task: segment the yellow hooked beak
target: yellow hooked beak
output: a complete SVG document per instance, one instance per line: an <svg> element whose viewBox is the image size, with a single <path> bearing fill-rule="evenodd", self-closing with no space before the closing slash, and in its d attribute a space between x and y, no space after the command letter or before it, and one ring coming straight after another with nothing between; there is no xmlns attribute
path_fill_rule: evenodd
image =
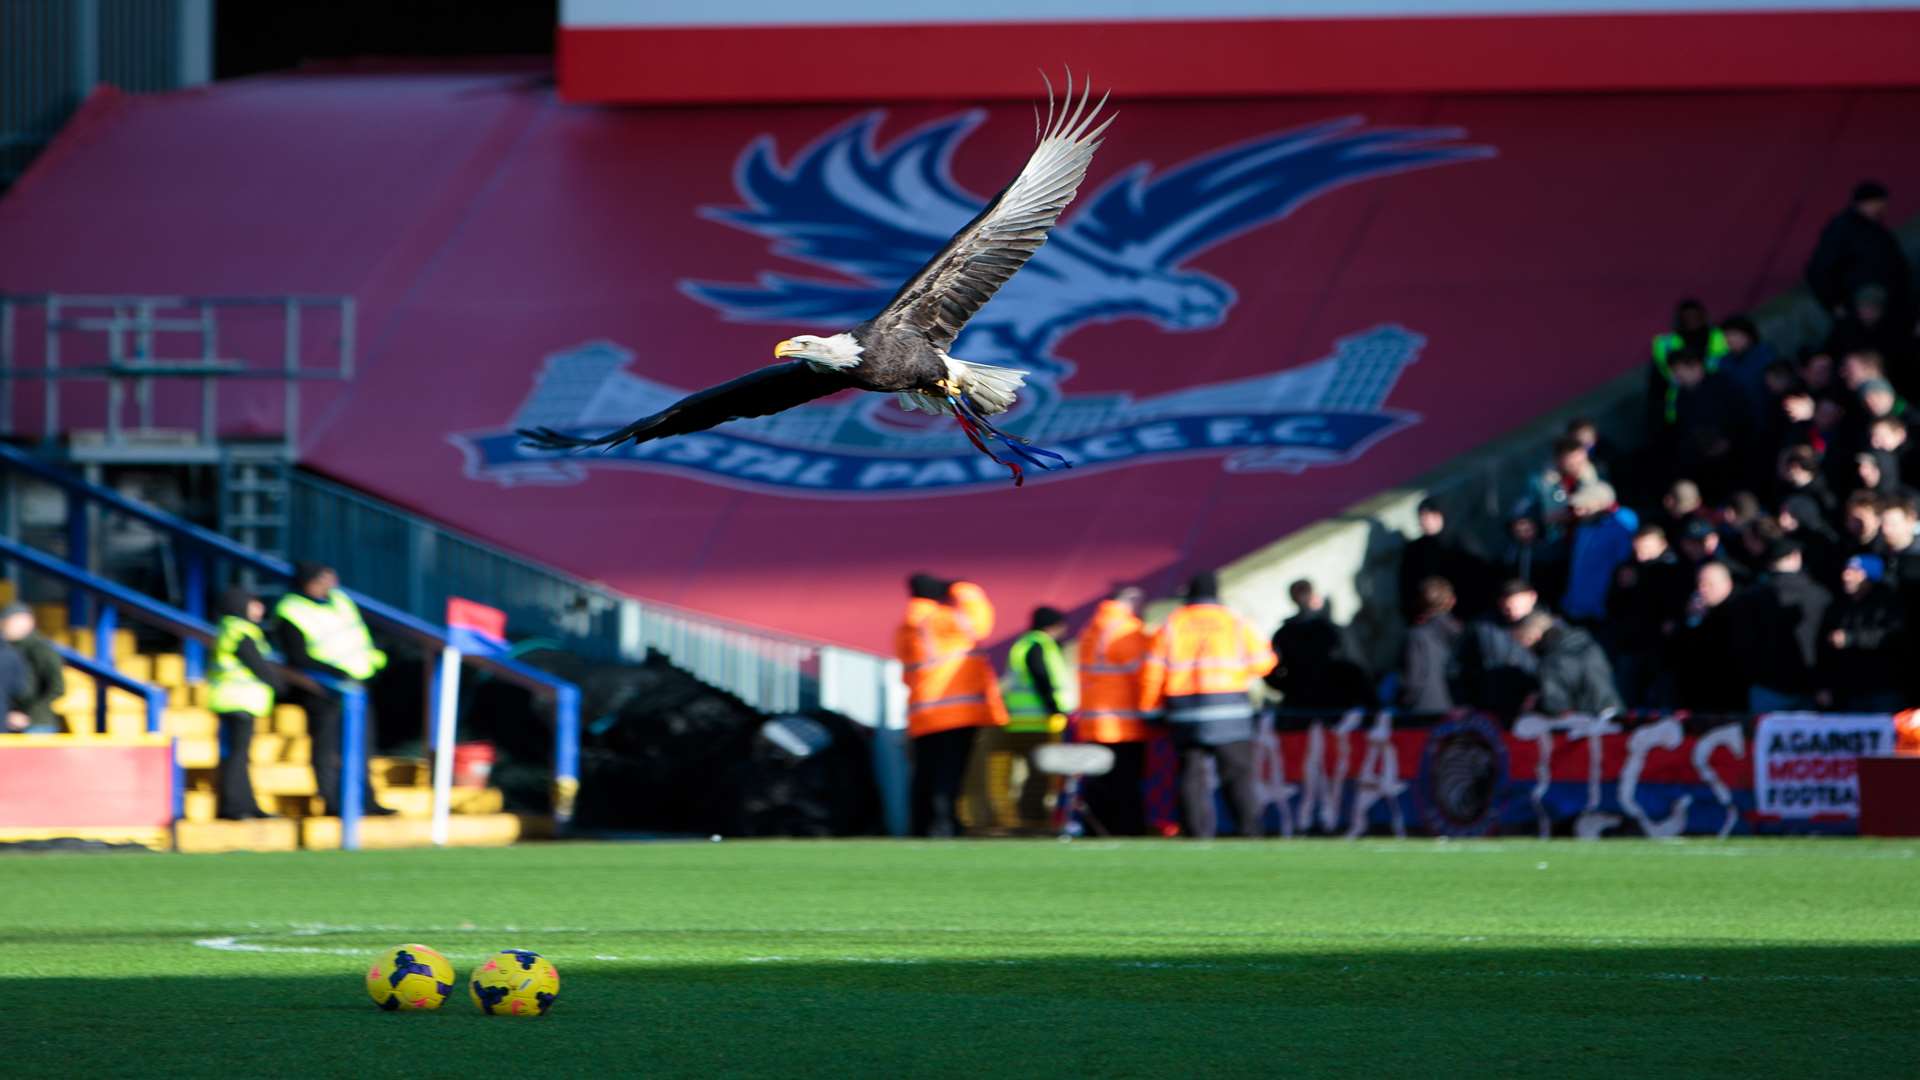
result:
<svg viewBox="0 0 1920 1080"><path fill-rule="evenodd" d="M779 342L774 349L774 358L783 358L803 352L803 346L790 339Z"/></svg>

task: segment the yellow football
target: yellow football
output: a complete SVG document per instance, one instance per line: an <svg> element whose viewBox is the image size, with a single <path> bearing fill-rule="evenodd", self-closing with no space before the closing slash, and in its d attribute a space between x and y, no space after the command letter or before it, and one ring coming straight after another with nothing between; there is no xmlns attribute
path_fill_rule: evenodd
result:
<svg viewBox="0 0 1920 1080"><path fill-rule="evenodd" d="M404 944L376 956L366 975L368 994L381 1009L389 1011L438 1009L453 990L454 969L448 960L434 949L418 944Z"/></svg>
<svg viewBox="0 0 1920 1080"><path fill-rule="evenodd" d="M529 950L511 949L490 955L476 967L470 980L470 994L476 1006L485 1014L533 1017L546 1014L557 997L559 986L558 971L549 960Z"/></svg>

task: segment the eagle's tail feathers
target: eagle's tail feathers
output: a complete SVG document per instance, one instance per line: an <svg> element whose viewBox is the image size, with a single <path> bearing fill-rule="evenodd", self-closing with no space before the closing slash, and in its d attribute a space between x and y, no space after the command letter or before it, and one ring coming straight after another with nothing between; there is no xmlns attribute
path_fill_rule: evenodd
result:
<svg viewBox="0 0 1920 1080"><path fill-rule="evenodd" d="M972 401L982 414L989 416L1004 413L1012 407L1019 391L1024 385L1027 371L985 364L973 363L947 358L951 379Z"/></svg>

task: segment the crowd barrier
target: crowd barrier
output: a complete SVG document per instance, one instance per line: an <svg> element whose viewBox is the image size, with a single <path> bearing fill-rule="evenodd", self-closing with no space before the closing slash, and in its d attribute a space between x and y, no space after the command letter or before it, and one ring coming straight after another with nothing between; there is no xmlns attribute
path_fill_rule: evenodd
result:
<svg viewBox="0 0 1920 1080"><path fill-rule="evenodd" d="M1895 716L1884 714L1771 713L1751 717L1648 713L1519 717L1508 722L1476 711L1427 716L1353 712L1342 715L1272 714L1262 726L1259 763L1269 829L1281 835L1365 835L1651 837L1859 832L1859 760L1890 755L1895 747Z"/></svg>

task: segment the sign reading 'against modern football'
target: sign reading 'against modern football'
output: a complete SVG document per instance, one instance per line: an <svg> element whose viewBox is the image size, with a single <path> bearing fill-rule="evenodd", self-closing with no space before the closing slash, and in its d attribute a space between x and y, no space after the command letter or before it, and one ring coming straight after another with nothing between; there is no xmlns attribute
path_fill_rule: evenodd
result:
<svg viewBox="0 0 1920 1080"><path fill-rule="evenodd" d="M1859 805L1858 758L1889 753L1893 745L1893 722L1889 716L1825 716L1806 712L1763 715L1757 722L1754 742L1756 812L1766 816L1799 818L1835 816L1857 818Z"/></svg>

